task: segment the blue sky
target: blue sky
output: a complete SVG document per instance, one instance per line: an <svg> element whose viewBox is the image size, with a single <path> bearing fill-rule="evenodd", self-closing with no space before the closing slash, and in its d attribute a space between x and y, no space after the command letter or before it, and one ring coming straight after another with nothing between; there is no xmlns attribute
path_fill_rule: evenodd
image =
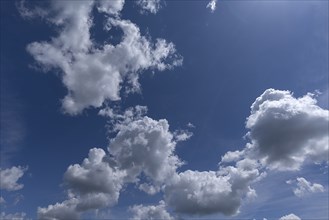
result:
<svg viewBox="0 0 329 220"><path fill-rule="evenodd" d="M147 219L189 219L193 218L238 219L328 219L328 1L212 1L214 7L207 7L210 1L166 1L162 0L144 1L100 1L1 1L1 199L1 219L110 219L122 218Z"/></svg>

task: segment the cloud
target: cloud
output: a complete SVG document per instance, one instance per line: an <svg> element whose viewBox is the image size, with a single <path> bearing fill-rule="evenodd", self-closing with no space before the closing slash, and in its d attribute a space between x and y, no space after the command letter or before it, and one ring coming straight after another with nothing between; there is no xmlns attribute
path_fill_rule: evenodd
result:
<svg viewBox="0 0 329 220"><path fill-rule="evenodd" d="M14 191L22 189L25 186L22 184L16 182L24 175L24 172L28 169L23 167L17 166L13 166L13 167L6 169L1 169L0 167L0 189L6 190L9 191Z"/></svg>
<svg viewBox="0 0 329 220"><path fill-rule="evenodd" d="M187 214L200 214L204 215L216 213L222 213L226 215L233 215L238 213L243 199L247 197L252 197L256 196L255 192L249 185L258 178L260 175L258 168L257 162L246 159L240 161L234 166L221 167L217 172L213 171L205 171L201 172L188 170L180 173L174 178L166 184L165 191L165 202L177 212Z"/></svg>
<svg viewBox="0 0 329 220"><path fill-rule="evenodd" d="M0 197L0 204L2 204L6 203L5 199L1 196Z"/></svg>
<svg viewBox="0 0 329 220"><path fill-rule="evenodd" d="M168 69L181 65L182 61L181 56L177 55L174 44L158 38L153 42L147 38L141 35L140 31L137 25L128 20L121 19L119 15L123 7L124 1L101 1L96 4L97 9L101 12L110 15L105 22L104 30L107 31L114 27L118 28L123 31L123 36L120 42L116 46L106 42L102 45L96 45L90 35L90 29L93 24L92 10L95 6L95 1L89 1L79 2L71 1L53 1L51 9L56 16L49 18L50 22L59 27L59 33L57 37L53 37L51 41L45 42L35 42L28 45L27 50L44 70L57 69L61 70L63 83L69 92L62 101L62 105L65 112L74 115L82 112L84 108L93 107L101 107L106 100L115 101L120 100L120 91L133 92L140 91L140 86L138 81L139 75L143 70L149 69L162 71Z"/></svg>
<svg viewBox="0 0 329 220"><path fill-rule="evenodd" d="M132 220L143 220L147 219L152 220L174 220L174 216L173 218L166 210L166 206L163 200L158 203L160 204L156 206L152 205L148 206L140 205L136 205L130 208L130 210L133 214Z"/></svg>
<svg viewBox="0 0 329 220"><path fill-rule="evenodd" d="M46 208L42 208L38 207L37 213L38 219L43 220L65 220L69 219L72 220L79 219L79 214L76 210L77 199L71 199L67 200L62 203L57 203L54 205L50 205Z"/></svg>
<svg viewBox="0 0 329 220"><path fill-rule="evenodd" d="M152 119L146 116L127 123L120 124L120 129L117 134L116 137L110 140L109 151L111 155L115 158L116 165L118 168L126 171L130 182L135 180L142 172L154 185L162 185L167 179L172 177L176 173L176 168L182 164L178 157L174 153L176 143L174 140L174 134L169 131L169 125L166 119L156 120Z"/></svg>
<svg viewBox="0 0 329 220"><path fill-rule="evenodd" d="M247 135L251 142L247 147L248 151L252 152L253 156L261 160L263 164L267 165L270 169L287 170L298 170L303 163L310 162L321 163L319 162L328 161L328 133L329 114L328 110L323 109L318 106L312 94L309 93L301 98L295 98L291 92L271 89L267 89L251 106L251 114L247 119L246 128L250 129Z"/></svg>
<svg viewBox="0 0 329 220"><path fill-rule="evenodd" d="M136 3L140 8L141 6L141 13L147 13L147 12L155 14L161 9L161 0L137 0Z"/></svg>
<svg viewBox="0 0 329 220"><path fill-rule="evenodd" d="M210 12L214 12L216 9L217 0L212 0L207 4L206 8L208 8L212 11Z"/></svg>
<svg viewBox="0 0 329 220"><path fill-rule="evenodd" d="M295 180L297 181L289 180L288 179L287 184L291 184L296 183L297 187L293 189L294 194L299 197L302 197L306 195L311 193L324 192L324 187L320 184L316 183L312 183L308 181L304 178L303 177L299 177Z"/></svg>
<svg viewBox="0 0 329 220"><path fill-rule="evenodd" d="M300 220L302 219L294 214L290 214L288 215L283 216L278 220Z"/></svg>
<svg viewBox="0 0 329 220"><path fill-rule="evenodd" d="M1 220L24 220L26 215L26 213L22 212L22 213L6 214L5 212L1 212L0 217Z"/></svg>
<svg viewBox="0 0 329 220"><path fill-rule="evenodd" d="M122 114L117 113L108 108L101 111L101 114L113 117L115 122L111 131L117 133L115 137L111 139L107 153L102 149L98 148L94 148L89 151L88 158L85 158L81 164L70 165L64 175L64 184L68 190L68 199L61 203L38 209L38 216L45 218L57 218L61 219L70 218L78 218L81 213L90 210L114 206L118 201L121 191L125 184L133 183L138 185L139 189L150 194L154 194L159 192L168 179L175 175L177 167L183 164L174 153L175 147L177 143L174 133L170 132L168 123L165 119L155 120L143 115L146 110L144 106L137 106L134 108L130 108ZM145 181L139 180L141 175L145 177Z"/></svg>
<svg viewBox="0 0 329 220"><path fill-rule="evenodd" d="M98 148L94 148L89 151L89 156L85 159L81 165L77 164L69 166L64 175L64 182L68 185L71 194L70 196L78 199L79 201L76 208L80 211L84 211L101 207L112 206L118 202L119 194L123 184L123 179L126 175L125 171L118 170L114 167L111 167L106 161L106 154L104 150Z"/></svg>

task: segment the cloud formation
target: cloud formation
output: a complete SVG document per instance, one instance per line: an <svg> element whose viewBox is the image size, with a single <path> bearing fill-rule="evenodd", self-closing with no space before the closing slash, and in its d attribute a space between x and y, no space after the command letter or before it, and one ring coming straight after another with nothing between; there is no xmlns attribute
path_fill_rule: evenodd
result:
<svg viewBox="0 0 329 220"><path fill-rule="evenodd" d="M51 41L45 42L33 42L27 46L27 50L34 58L39 65L46 71L53 69L59 69L62 74L62 81L68 91L62 102L63 108L65 112L73 115L81 113L85 108L92 107L101 107L106 100L115 101L120 100L120 91L133 92L140 91L140 86L138 81L139 75L143 70L150 69L162 71L182 64L182 59L176 52L174 44L159 38L153 42L147 38L141 35L140 31L137 25L128 20L124 20L119 17L125 1L102 1L98 2L90 1L77 2L73 1L52 1L51 5L51 9L55 15L48 19L52 24L58 26L60 30L57 37L53 37ZM91 12L95 6L100 13L105 13L109 16L104 25L104 31L108 32L114 27L122 30L123 34L121 41L115 45L105 42L101 45L97 45L91 37L90 30L93 24L92 16Z"/></svg>
<svg viewBox="0 0 329 220"><path fill-rule="evenodd" d="M13 166L13 167L6 169L1 169L0 167L0 189L6 190L9 191L14 191L22 189L25 186L22 184L17 182L24 174L24 172L28 169L20 166Z"/></svg>
<svg viewBox="0 0 329 220"><path fill-rule="evenodd" d="M291 213L291 214L283 216L278 220L301 220L301 218L296 215Z"/></svg>
<svg viewBox="0 0 329 220"><path fill-rule="evenodd" d="M133 220L146 220L144 219L153 220L174 220L175 218L170 215L166 210L166 206L164 201L160 201L158 205L155 206L153 205L146 206L142 205L136 205L130 208L130 210L133 214L133 217L130 219Z"/></svg>
<svg viewBox="0 0 329 220"><path fill-rule="evenodd" d="M103 110L101 114L114 117L116 122L113 126L112 132L117 132L116 136L110 140L107 154L103 149L98 148L94 148L89 151L88 158L85 158L81 164L70 165L64 175L64 181L65 185L68 189L68 199L63 202L43 208L38 208L38 216L42 219L46 219L57 218L55 219L79 218L80 214L89 210L94 210L115 205L118 201L120 192L125 184L133 183L138 185L139 189L149 194L153 194L161 190L164 184L176 174L177 167L181 165L181 161L174 153L175 147L177 143L174 132L170 132L168 123L165 119L155 120L142 115L146 110L146 107L139 106L129 109L122 114L115 113L109 109ZM147 179L142 181L139 177L142 175Z"/></svg>
<svg viewBox="0 0 329 220"><path fill-rule="evenodd" d="M187 214L204 214L222 213L226 215L233 215L238 213L243 199L247 197L255 197L256 195L255 190L250 187L251 183L257 180L261 173L259 171L257 162L248 159L244 159L236 163L236 166L221 166L217 172L213 171L205 171L201 172L188 170L180 173L168 183L165 188L165 199L169 206L173 207L176 212Z"/></svg>
<svg viewBox="0 0 329 220"><path fill-rule="evenodd" d="M13 214L6 214L5 212L1 212L0 217L0 219L7 220L24 220L26 215L27 214L23 212L19 213L18 212Z"/></svg>
<svg viewBox="0 0 329 220"><path fill-rule="evenodd" d="M216 10L217 0L212 0L207 4L206 8L208 8L212 11L210 12L214 12Z"/></svg>
<svg viewBox="0 0 329 220"><path fill-rule="evenodd" d="M137 0L136 3L141 9L141 13L149 13L156 14L161 8L161 0Z"/></svg>
<svg viewBox="0 0 329 220"><path fill-rule="evenodd" d="M328 161L328 152L329 132L328 128L329 118L329 114L328 110L323 109L318 106L313 94L309 93L303 97L295 98L291 92L271 89L267 89L262 95L255 100L251 107L251 115L247 118L246 127L250 130L247 135L251 142L248 148L254 156L261 160L263 164L272 169L285 170L298 170L303 163L312 162L319 162Z"/></svg>
<svg viewBox="0 0 329 220"><path fill-rule="evenodd" d="M304 178L303 177L299 177L295 180L297 181L291 180L286 181L288 185L289 184L296 184L297 187L293 189L294 194L298 197L302 197L308 194L320 192L324 192L324 187L320 184L316 183L312 183L308 181Z"/></svg>

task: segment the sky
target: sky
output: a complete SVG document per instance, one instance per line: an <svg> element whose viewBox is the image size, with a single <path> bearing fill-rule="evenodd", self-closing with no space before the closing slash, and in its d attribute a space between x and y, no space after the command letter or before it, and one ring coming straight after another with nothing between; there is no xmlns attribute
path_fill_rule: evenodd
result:
<svg viewBox="0 0 329 220"><path fill-rule="evenodd" d="M0 219L134 219L261 219L292 220L329 218L328 207L329 116L328 105L328 1L229 0L193 1L141 0L132 1L122 0L54 1L2 0L1 5L0 62L1 66L0 195Z"/></svg>

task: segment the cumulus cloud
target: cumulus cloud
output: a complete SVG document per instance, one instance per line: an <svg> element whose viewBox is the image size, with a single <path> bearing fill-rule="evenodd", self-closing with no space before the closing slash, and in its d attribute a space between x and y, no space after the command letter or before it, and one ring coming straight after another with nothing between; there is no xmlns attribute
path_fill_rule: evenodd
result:
<svg viewBox="0 0 329 220"><path fill-rule="evenodd" d="M71 1L53 1L51 5L51 9L55 15L48 20L59 28L59 32L57 37L53 37L51 41L45 42L33 42L27 46L27 50L44 70L57 69L61 70L62 74L62 80L68 91L62 102L64 111L70 114L78 114L84 109L90 107L101 107L106 100L115 101L120 99L120 92L123 88L126 92L133 92L140 91L140 87L138 82L139 74L146 69L150 69L162 71L182 64L182 59L177 53L173 43L169 43L163 39L156 39L154 43L149 39L141 35L140 31L137 25L128 20L121 19L119 15L124 5L124 1L101 1L96 3L93 1L85 1L81 2ZM101 12L110 15L105 23L104 30L108 31L115 27L123 30L123 36L120 42L116 45L108 43L98 46L94 42L90 35L90 29L93 25L92 14L92 10L95 6Z"/></svg>
<svg viewBox="0 0 329 220"><path fill-rule="evenodd" d="M116 137L110 140L109 151L114 158L119 169L124 169L128 175L129 181L135 181L137 177L142 173L151 180L153 184L160 185L175 174L176 168L182 164L178 157L174 153L176 143L174 140L174 136L169 130L169 125L166 119L155 120L145 116L145 117L138 119L126 124L126 123L120 125L120 129Z"/></svg>
<svg viewBox="0 0 329 220"><path fill-rule="evenodd" d="M206 8L208 8L212 11L210 12L214 12L216 10L217 0L212 0L207 4Z"/></svg>
<svg viewBox="0 0 329 220"><path fill-rule="evenodd" d="M69 199L71 200L67 200L62 203L57 203L54 205L49 205L48 207L44 208L38 208L37 213L38 219L43 220L62 220L73 219L71 220L79 219L79 213L76 211L77 199Z"/></svg>
<svg viewBox="0 0 329 220"><path fill-rule="evenodd" d="M141 9L141 13L147 13L147 12L155 14L161 9L161 0L137 0L136 3Z"/></svg>
<svg viewBox="0 0 329 220"><path fill-rule="evenodd" d="M85 158L81 165L78 164L70 165L64 175L64 182L69 189L69 199L61 203L58 203L54 205L50 205L46 208L38 208L38 216L43 219L53 218L62 219L74 219L78 218L80 213L89 210L112 206L116 204L118 200L120 191L123 185L123 178L127 175L125 171L118 170L106 161L106 154L104 150L98 148L94 148L89 151L88 158Z"/></svg>
<svg viewBox="0 0 329 220"><path fill-rule="evenodd" d="M169 206L173 207L176 212L188 214L205 214L222 213L226 215L233 215L238 213L243 198L256 196L255 190L250 187L250 184L256 180L260 175L257 162L247 159L237 162L236 166L231 166L221 167L217 172L213 171L205 171L201 172L188 170L180 173L168 183L165 188L165 199Z"/></svg>
<svg viewBox="0 0 329 220"><path fill-rule="evenodd" d="M295 180L297 181L289 180L288 179L287 184L296 184L297 187L293 189L294 194L299 197L302 197L306 195L311 193L324 192L324 187L320 184L316 183L312 183L308 181L304 178L303 177L299 177Z"/></svg>
<svg viewBox="0 0 329 220"><path fill-rule="evenodd" d="M286 170L298 170L303 163L308 162L319 162L328 161L328 135L329 111L321 108L317 105L316 100L311 93L299 98L295 98L291 92L271 89L268 89L251 105L251 114L247 119L246 128L251 129L246 136L252 141L247 148L266 165L271 169Z"/></svg>
<svg viewBox="0 0 329 220"><path fill-rule="evenodd" d="M291 214L283 216L278 220L301 220L301 218L294 214Z"/></svg>
<svg viewBox="0 0 329 220"><path fill-rule="evenodd" d="M16 182L24 175L24 172L28 169L20 166L13 166L13 167L6 169L1 169L0 167L0 189L6 190L9 191L14 191L22 189L25 186L22 184Z"/></svg>
<svg viewBox="0 0 329 220"><path fill-rule="evenodd" d="M133 218L132 216L131 220L174 220L174 217L173 217L167 212L165 203L164 201L160 201L158 205L155 206L153 205L146 206L142 205L136 205L130 208L130 210L133 214Z"/></svg>
<svg viewBox="0 0 329 220"><path fill-rule="evenodd" d="M26 215L26 213L22 212L21 213L7 214L5 212L1 212L0 217L1 220L24 220Z"/></svg>
<svg viewBox="0 0 329 220"><path fill-rule="evenodd" d="M120 193L125 184L132 183L137 184L140 190L150 194L154 194L160 191L166 181L176 174L176 170L182 163L174 153L175 148L177 141L174 133L169 131L169 124L165 119L155 120L143 115L147 108L140 106L129 109L122 114L115 113L110 109L104 109L102 114L113 117L116 122L112 131L117 133L115 137L111 139L108 149L108 154L103 150L98 148L94 148L89 151L88 158L84 159L82 163L69 166L64 175L64 181L65 185L68 189L68 199L61 203L38 209L38 215L42 218L57 218L61 219L70 218L78 218L80 214L86 211L107 207L111 207L117 203ZM140 177L142 174L146 179L142 181Z"/></svg>

